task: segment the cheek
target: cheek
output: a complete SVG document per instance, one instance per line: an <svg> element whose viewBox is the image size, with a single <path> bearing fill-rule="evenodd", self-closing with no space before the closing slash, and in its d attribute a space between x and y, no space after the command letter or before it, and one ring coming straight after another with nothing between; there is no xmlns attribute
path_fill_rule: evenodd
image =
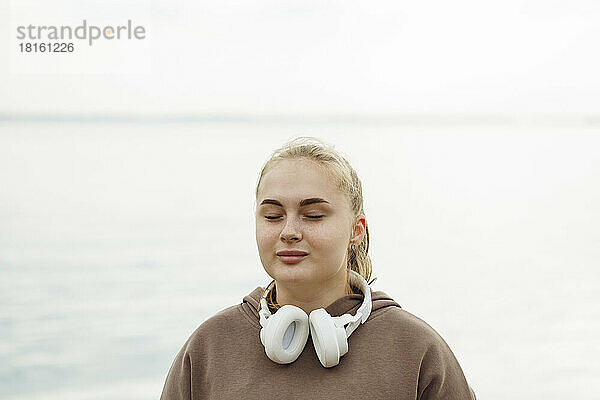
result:
<svg viewBox="0 0 600 400"><path fill-rule="evenodd" d="M269 246L272 246L277 239L277 233L274 227L266 225L261 223L257 223L256 228L256 239L259 250L263 249Z"/></svg>
<svg viewBox="0 0 600 400"><path fill-rule="evenodd" d="M348 244L349 232L343 225L338 222L330 224L323 225L311 231L309 236L311 239L311 247L317 249L321 249L328 252L332 256L336 255L341 248L344 252Z"/></svg>

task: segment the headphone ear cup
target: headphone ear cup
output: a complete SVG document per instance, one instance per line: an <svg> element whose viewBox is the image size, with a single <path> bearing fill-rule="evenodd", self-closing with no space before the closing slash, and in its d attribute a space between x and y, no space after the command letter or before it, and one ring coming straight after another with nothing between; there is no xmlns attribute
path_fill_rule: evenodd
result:
<svg viewBox="0 0 600 400"><path fill-rule="evenodd" d="M321 308L312 311L309 316L310 330L314 347L320 362L326 368L336 366L339 362L340 357L348 352L348 343L345 329L342 327L337 327L334 322L333 318L329 315L325 309Z"/></svg>
<svg viewBox="0 0 600 400"><path fill-rule="evenodd" d="M298 307L290 305L285 305L267 319L267 325L261 329L260 336L262 344L264 345L267 356L273 361L280 364L286 364L295 361L302 352L305 346L308 337L309 329L308 315Z"/></svg>

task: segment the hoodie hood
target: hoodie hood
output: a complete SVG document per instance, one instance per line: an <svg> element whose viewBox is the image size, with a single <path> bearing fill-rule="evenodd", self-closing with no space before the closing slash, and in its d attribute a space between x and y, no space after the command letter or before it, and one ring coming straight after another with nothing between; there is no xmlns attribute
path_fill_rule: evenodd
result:
<svg viewBox="0 0 600 400"><path fill-rule="evenodd" d="M324 309L333 317L348 314L354 315L363 302L363 294L350 294L336 300ZM258 287L243 298L243 302L240 306L243 311L249 316L255 319L257 325L260 326L259 321L259 316L258 312L260 299L265 289L266 288ZM372 305L372 310L369 319L373 316L383 311L383 309L390 307L396 307L400 308L402 307L383 291L371 291Z"/></svg>

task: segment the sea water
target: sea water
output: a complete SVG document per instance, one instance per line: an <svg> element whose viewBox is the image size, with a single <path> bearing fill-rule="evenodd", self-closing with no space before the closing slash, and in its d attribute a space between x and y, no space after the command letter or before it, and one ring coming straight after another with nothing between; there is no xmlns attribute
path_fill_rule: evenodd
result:
<svg viewBox="0 0 600 400"><path fill-rule="evenodd" d="M307 121L298 118L294 120L154 121L62 120L1 122L0 128L0 399L156 399L160 394L169 368L180 347L199 324L217 311L240 302L244 295L270 281L261 266L254 237L254 190L260 168L272 150L298 134L321 137L333 144L348 157L362 180L375 277L374 290L382 290L441 334L455 354L480 399L597 399L600 395L600 290L598 285L600 253L600 142L597 125L582 123L428 123L409 121Z"/></svg>

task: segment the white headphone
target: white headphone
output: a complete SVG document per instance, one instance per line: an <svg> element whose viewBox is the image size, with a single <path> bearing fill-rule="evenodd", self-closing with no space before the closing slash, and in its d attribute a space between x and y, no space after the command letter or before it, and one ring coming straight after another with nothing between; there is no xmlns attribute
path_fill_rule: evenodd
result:
<svg viewBox="0 0 600 400"><path fill-rule="evenodd" d="M354 316L347 314L337 317L333 317L323 308L315 309L308 316L301 308L291 305L284 305L272 315L265 299L271 288L270 284L261 298L259 315L262 328L260 332L260 339L265 348L266 355L276 363L285 364L294 362L302 352L307 341L309 328L315 350L322 365L327 368L337 365L341 356L347 353L348 349L347 339L360 324L365 322L369 316L372 308L371 297L371 292L367 282L361 275L352 270L348 270L350 281L364 293L364 300Z"/></svg>

